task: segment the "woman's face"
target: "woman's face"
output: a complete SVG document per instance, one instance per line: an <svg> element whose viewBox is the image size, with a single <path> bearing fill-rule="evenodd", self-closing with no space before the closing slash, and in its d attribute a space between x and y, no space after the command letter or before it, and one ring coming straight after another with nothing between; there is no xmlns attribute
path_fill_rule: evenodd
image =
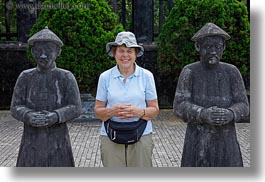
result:
<svg viewBox="0 0 265 182"><path fill-rule="evenodd" d="M133 67L134 64L136 60L137 54L136 48L128 48L123 45L121 46L117 46L114 55L117 65L118 63L119 68L127 69Z"/></svg>

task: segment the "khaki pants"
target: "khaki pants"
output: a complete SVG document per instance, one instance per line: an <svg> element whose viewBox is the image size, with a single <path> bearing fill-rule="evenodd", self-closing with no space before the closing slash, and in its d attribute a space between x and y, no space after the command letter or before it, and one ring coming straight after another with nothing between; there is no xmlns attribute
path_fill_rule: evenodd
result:
<svg viewBox="0 0 265 182"><path fill-rule="evenodd" d="M136 143L131 145L117 144L113 142L106 136L101 136L101 156L102 162L104 167L152 167L152 153L154 145L153 143L152 136L150 133L149 135L145 135L141 137L140 141Z"/></svg>

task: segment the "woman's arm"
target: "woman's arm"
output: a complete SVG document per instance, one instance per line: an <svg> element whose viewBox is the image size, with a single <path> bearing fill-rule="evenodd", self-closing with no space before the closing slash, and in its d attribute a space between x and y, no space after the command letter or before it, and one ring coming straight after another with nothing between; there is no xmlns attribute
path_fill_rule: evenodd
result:
<svg viewBox="0 0 265 182"><path fill-rule="evenodd" d="M97 118L103 121L105 121L112 117L116 116L117 118L119 110L120 109L119 105L115 105L111 107L107 108L106 107L106 102L102 101L96 100L94 110L95 114Z"/></svg>
<svg viewBox="0 0 265 182"><path fill-rule="evenodd" d="M130 104L118 104L108 108L106 108L106 102L96 100L94 109L96 117L101 120L105 121L112 117L118 117L122 119L139 118L141 118L147 120L155 118L158 114L159 112L159 108L157 99L153 100L151 100L147 101L147 106L146 108L142 108L134 106Z"/></svg>
<svg viewBox="0 0 265 182"><path fill-rule="evenodd" d="M154 100L148 100L147 103L147 107L142 110L144 110L144 114L142 114L141 118L146 120L153 119L158 116L159 112L158 100L156 99Z"/></svg>

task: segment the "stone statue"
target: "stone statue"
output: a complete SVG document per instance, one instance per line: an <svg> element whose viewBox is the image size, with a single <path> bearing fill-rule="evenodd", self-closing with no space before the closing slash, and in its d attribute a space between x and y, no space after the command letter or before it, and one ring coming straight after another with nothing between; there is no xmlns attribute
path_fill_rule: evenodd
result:
<svg viewBox="0 0 265 182"><path fill-rule="evenodd" d="M243 120L249 115L249 106L246 92L242 77L238 69L233 65L226 63L220 61L226 46L225 41L231 38L224 30L212 23L209 23L204 26L192 37L192 41L195 41L195 48L200 54L200 61L185 66L180 74L175 94L173 109L176 115L184 120L187 124L185 139L182 157L181 166L186 167L188 166L193 167L240 167L243 165L240 147L237 139L235 127L235 122Z"/></svg>
<svg viewBox="0 0 265 182"><path fill-rule="evenodd" d="M79 89L74 75L69 71L62 69L56 67L55 61L58 55L60 54L63 44L59 37L46 27L46 28L36 33L28 40L28 44L32 46L31 50L34 58L37 64L36 68L25 70L21 73L17 80L14 90L11 105L11 113L14 118L24 123L24 129L20 147L16 167L74 167L74 160L72 152L69 134L66 122L78 117L82 111Z"/></svg>

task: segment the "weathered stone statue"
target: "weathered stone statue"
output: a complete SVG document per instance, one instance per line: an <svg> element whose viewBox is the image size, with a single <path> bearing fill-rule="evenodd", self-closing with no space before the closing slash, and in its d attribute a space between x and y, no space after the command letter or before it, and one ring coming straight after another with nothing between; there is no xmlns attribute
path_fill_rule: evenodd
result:
<svg viewBox="0 0 265 182"><path fill-rule="evenodd" d="M249 113L249 106L243 81L239 70L234 66L228 63L220 62L225 48L225 41L231 37L222 29L212 23L208 23L197 32L192 38L195 43L195 48L200 54L200 61L185 66L180 74L175 94L173 108L176 115L182 118L187 124L184 146L182 157L181 166L200 167L223 167L230 166L238 167L243 166L242 158L240 148L237 139L235 127L235 123L246 118Z"/></svg>
<svg viewBox="0 0 265 182"><path fill-rule="evenodd" d="M63 69L57 68L55 61L58 55L60 54L63 44L57 35L56 35L46 27L46 28L36 33L28 40L28 44L32 46L32 53L37 64L36 68L23 71L18 78L14 90L11 105L11 113L14 118L20 121L24 122L24 129L20 147L16 167L22 167L74 167L74 162L68 130L66 123L74 118L79 116L82 111L79 90L75 77L71 72Z"/></svg>

